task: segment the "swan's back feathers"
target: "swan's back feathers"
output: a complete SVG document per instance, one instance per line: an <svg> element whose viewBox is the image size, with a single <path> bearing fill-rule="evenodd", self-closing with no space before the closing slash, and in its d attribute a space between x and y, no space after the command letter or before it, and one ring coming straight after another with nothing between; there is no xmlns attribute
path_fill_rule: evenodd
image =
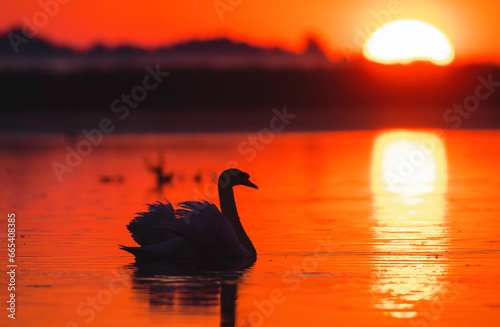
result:
<svg viewBox="0 0 500 327"><path fill-rule="evenodd" d="M142 246L159 243L165 239L165 232L161 228L172 224L176 218L175 210L170 202L168 200L165 204L158 202L148 205L148 212L139 212L135 218L127 225L127 229L131 232L133 240Z"/></svg>
<svg viewBox="0 0 500 327"><path fill-rule="evenodd" d="M197 201L186 201L178 204L179 208L175 211L178 218L174 223L177 234L182 236L192 243L198 246L206 249L210 249L234 247L239 241L231 225L220 211L215 204L205 200L201 202Z"/></svg>
<svg viewBox="0 0 500 327"><path fill-rule="evenodd" d="M178 239L180 236L184 241L198 249L198 255L208 256L212 253L221 253L222 250L225 256L233 256L247 251L240 243L230 223L213 203L206 201L187 201L178 204L178 208L176 211L168 200L165 204L159 202L149 205L148 211L139 213L127 226L132 235L133 239L142 246L153 246L160 243L166 244L171 240ZM171 251L178 252L173 247Z"/></svg>

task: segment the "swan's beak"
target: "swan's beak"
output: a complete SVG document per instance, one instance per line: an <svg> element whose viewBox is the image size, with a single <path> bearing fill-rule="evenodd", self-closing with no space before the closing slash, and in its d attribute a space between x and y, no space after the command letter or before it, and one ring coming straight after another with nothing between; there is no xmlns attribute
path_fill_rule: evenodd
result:
<svg viewBox="0 0 500 327"><path fill-rule="evenodd" d="M258 186L248 180L243 182L242 181L242 185L243 185L257 189L258 189Z"/></svg>

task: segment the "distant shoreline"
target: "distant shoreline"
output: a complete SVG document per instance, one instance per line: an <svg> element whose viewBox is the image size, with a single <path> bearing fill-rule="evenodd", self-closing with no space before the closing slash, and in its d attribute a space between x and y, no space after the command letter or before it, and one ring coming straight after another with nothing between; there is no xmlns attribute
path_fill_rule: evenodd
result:
<svg viewBox="0 0 500 327"><path fill-rule="evenodd" d="M130 116L123 120L110 111L80 113L12 113L4 114L0 124L0 137L8 135L55 134L74 136L81 134L84 129L89 130L99 128L99 124L102 119L109 119L115 127L111 134L140 134L155 133L159 134L180 133L214 133L255 132L267 127L273 115L272 111L273 107L253 110L249 109L245 110L181 110L162 112L158 110L141 110L131 111ZM347 109L295 108L287 105L287 111L298 116L286 127L286 131L334 131L367 130L404 128L419 129L454 129L453 125L443 120L443 113L448 108L420 108L416 107L398 108L351 108ZM500 111L492 106L479 109L462 123L461 129L500 129ZM283 106L275 107L280 110Z"/></svg>

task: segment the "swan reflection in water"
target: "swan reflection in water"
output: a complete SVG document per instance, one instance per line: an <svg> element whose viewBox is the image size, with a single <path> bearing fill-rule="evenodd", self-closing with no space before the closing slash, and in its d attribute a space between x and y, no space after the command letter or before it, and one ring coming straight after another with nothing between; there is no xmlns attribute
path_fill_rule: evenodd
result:
<svg viewBox="0 0 500 327"><path fill-rule="evenodd" d="M153 313L166 316L169 320L179 316L189 316L194 319L201 318L205 320L207 316L214 317L220 311L220 326L228 327L235 326L236 314L236 302L238 295L238 287L244 276L250 272L256 259L249 259L214 260L202 259L180 259L165 261L137 261L129 267L135 269L132 279L132 292L141 300L149 301L150 308Z"/></svg>

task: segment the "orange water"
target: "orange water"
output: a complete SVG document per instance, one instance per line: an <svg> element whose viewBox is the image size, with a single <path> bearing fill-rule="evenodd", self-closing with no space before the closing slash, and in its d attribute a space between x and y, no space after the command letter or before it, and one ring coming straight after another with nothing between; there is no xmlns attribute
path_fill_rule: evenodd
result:
<svg viewBox="0 0 500 327"><path fill-rule="evenodd" d="M441 135L430 166L421 171L430 188L422 193L412 183L409 193L389 191L379 175L388 144L406 136L379 131L324 133L280 133L257 151L252 159L247 145L241 145L252 133L175 135L110 135L59 182L51 166L53 161L64 163L67 145L77 147L78 139L61 136L13 136L0 138L1 228L6 231L7 212L15 212L17 219L17 256L16 321L8 320L6 307L7 293L5 272L1 276L2 326L232 326L232 314L238 326L500 326L500 177L497 163L500 157L500 133L496 131L448 131ZM260 190L236 187L236 200L242 221L258 252L258 260L250 267L235 267L225 271L189 272L190 266L173 264L157 267L135 267L132 255L119 250L117 244L133 244L125 225L144 204L167 198L174 202L194 199L201 195L217 203L211 171L219 172L228 165L238 165L249 174ZM173 182L158 189L145 161L156 162L160 153L166 160L165 171L174 173ZM1 232L0 267L7 267L6 232ZM118 174L124 176L124 182L101 183L100 176ZM201 172L201 182L196 182L193 177ZM382 143L381 135L391 136Z"/></svg>

